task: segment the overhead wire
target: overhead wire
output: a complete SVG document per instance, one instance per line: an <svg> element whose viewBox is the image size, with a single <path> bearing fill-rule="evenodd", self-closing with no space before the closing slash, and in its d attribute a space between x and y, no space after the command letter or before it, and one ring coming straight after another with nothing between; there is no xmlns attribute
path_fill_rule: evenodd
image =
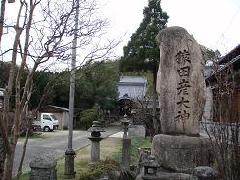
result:
<svg viewBox="0 0 240 180"><path fill-rule="evenodd" d="M240 7L239 5L236 11L233 15L231 19L224 30L219 36L220 37L216 40L215 45L216 48L218 44L221 44L225 50L229 49L227 48L227 44L226 40L227 42L226 34L229 30L235 20L237 16L240 11Z"/></svg>

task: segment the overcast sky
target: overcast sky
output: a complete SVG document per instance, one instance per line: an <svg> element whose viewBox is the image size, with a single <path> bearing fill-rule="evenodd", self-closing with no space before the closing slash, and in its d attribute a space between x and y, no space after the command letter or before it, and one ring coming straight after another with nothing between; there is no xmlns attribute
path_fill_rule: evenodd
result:
<svg viewBox="0 0 240 180"><path fill-rule="evenodd" d="M182 26L201 44L214 50L218 49L221 53L223 55L231 50L240 43L240 0L162 0L161 3L162 8L169 16L168 26ZM100 3L100 10L103 14L110 22L110 26L106 38L113 39L119 39L123 36L123 42L116 48L115 54L119 57L123 55L123 46L127 44L131 36L139 26L143 19L143 10L148 4L148 0L95 0ZM12 4L7 4L7 14L8 18L15 17L17 3Z"/></svg>
<svg viewBox="0 0 240 180"><path fill-rule="evenodd" d="M201 44L214 50L218 49L223 54L228 52L240 43L240 0L162 0L161 5L163 10L167 12L169 16L168 26L182 26ZM135 32L143 18L143 8L148 5L148 0L101 0L105 3L104 12L107 17L111 22L110 34L116 38L117 38L126 33L123 43L119 47L116 52L117 55L122 56L122 48L130 39L131 34Z"/></svg>

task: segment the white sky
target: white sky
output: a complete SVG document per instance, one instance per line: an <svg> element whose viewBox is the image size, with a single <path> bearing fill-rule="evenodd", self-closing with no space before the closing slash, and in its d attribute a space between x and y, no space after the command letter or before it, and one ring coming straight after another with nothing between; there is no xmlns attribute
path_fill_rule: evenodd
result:
<svg viewBox="0 0 240 180"><path fill-rule="evenodd" d="M162 0L161 5L163 10L166 11L169 16L168 26L182 26L201 44L214 50L218 49L221 53L223 55L228 52L240 43L240 0ZM112 39L118 39L122 38L123 42L117 47L115 53L118 57L123 55L123 46L127 44L131 36L139 26L143 18L143 9L148 5L148 0L95 0L101 4L100 9L110 22L110 27L108 30L107 38ZM7 12L8 18L15 17L17 3L7 5Z"/></svg>
<svg viewBox="0 0 240 180"><path fill-rule="evenodd" d="M214 50L218 49L223 55L228 52L240 43L240 0L162 0L161 5L162 9L168 13L169 17L168 26L182 26L201 44ZM116 55L122 56L122 48L130 39L132 33L134 33L139 26L143 18L143 8L148 5L148 0L101 0L107 4L103 9L104 13L111 22L111 27L110 32L111 36L117 38L126 33L122 42L116 51Z"/></svg>

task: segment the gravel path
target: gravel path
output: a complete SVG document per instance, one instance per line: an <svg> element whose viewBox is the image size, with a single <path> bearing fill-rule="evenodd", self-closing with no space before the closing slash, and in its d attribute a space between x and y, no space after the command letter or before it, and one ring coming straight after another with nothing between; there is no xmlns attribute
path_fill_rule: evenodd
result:
<svg viewBox="0 0 240 180"><path fill-rule="evenodd" d="M30 161L35 157L44 154L48 154L57 158L63 157L67 147L68 133L68 131L63 131L57 130L59 131L49 132L44 133L44 137L47 137L45 138L41 138L29 139L27 146L27 149L23 166L23 172L26 172L30 170L29 165ZM90 142L87 137L91 134L90 133L86 131L74 131L73 134L73 149L76 150L80 149L90 144ZM15 176L17 172L17 169L19 165L22 152L22 149L24 140L22 138L18 143L16 149L14 163L13 175ZM105 129L107 131L102 133L102 136L106 138L107 137L120 131L121 131L121 127L119 126L112 126Z"/></svg>

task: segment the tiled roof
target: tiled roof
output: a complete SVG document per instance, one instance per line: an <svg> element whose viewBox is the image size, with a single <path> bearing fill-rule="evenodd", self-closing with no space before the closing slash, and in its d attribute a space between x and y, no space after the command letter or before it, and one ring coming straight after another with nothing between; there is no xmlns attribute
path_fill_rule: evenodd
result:
<svg viewBox="0 0 240 180"><path fill-rule="evenodd" d="M147 83L147 81L144 77L138 76L121 76L120 79L119 83L139 83L143 84Z"/></svg>
<svg viewBox="0 0 240 180"><path fill-rule="evenodd" d="M227 63L233 59L234 58L240 55L240 44L237 46L232 50L224 56L220 58L219 62L217 63L222 64L223 64Z"/></svg>

